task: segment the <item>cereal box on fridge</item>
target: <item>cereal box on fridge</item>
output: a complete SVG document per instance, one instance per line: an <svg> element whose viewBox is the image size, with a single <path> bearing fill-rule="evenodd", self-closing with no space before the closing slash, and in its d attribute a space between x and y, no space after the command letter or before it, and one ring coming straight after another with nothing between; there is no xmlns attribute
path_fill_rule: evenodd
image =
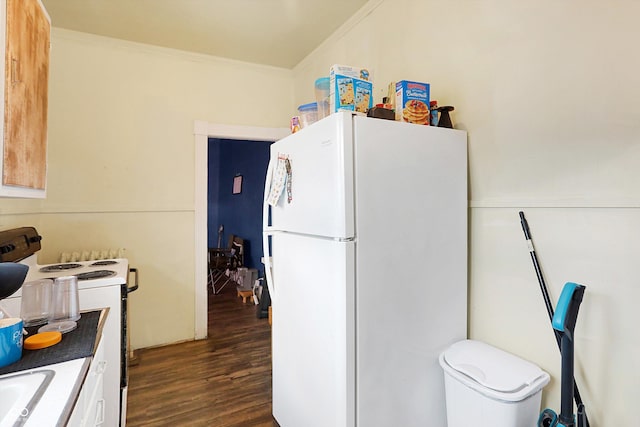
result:
<svg viewBox="0 0 640 427"><path fill-rule="evenodd" d="M430 101L430 85L427 83L415 82L403 80L396 83L396 120L411 123L425 125L429 125L430 119L430 113L429 109Z"/></svg>
<svg viewBox="0 0 640 427"><path fill-rule="evenodd" d="M330 107L331 113L339 111L354 111L362 113L366 113L373 105L373 88L370 79L370 75L368 69L342 65L333 65L330 69Z"/></svg>

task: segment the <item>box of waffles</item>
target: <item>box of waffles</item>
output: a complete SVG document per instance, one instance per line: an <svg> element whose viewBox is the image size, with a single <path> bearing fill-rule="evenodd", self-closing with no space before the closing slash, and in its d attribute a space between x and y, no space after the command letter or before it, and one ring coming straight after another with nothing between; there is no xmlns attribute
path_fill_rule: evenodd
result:
<svg viewBox="0 0 640 427"><path fill-rule="evenodd" d="M339 111L353 111L364 114L373 106L373 88L369 71L363 68L335 64L330 69L330 112L333 113Z"/></svg>
<svg viewBox="0 0 640 427"><path fill-rule="evenodd" d="M427 83L416 82L403 80L396 83L396 104L395 108L396 120L415 124L426 125L430 125L430 113L429 109L430 101L430 85Z"/></svg>

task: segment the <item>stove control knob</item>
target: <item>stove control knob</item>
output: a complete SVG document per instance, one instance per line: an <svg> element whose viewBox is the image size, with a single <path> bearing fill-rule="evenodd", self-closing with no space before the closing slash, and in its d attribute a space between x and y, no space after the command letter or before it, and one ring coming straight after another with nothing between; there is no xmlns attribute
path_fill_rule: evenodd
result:
<svg viewBox="0 0 640 427"><path fill-rule="evenodd" d="M13 244L7 244L3 246L0 246L0 254L5 254L11 252L16 249L16 246Z"/></svg>
<svg viewBox="0 0 640 427"><path fill-rule="evenodd" d="M41 241L42 240L42 236L38 235L29 238L29 243L37 243Z"/></svg>

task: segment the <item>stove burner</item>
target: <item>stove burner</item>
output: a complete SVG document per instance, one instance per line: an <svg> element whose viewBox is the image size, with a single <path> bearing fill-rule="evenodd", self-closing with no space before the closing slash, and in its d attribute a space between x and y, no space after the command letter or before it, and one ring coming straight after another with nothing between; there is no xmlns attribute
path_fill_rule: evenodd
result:
<svg viewBox="0 0 640 427"><path fill-rule="evenodd" d="M97 279L109 277L116 275L116 271L106 270L97 270L95 271L88 272L77 274L76 277L77 277L79 281Z"/></svg>
<svg viewBox="0 0 640 427"><path fill-rule="evenodd" d="M118 262L119 261L111 260L101 260L103 261L98 261L91 264L89 265L94 266L103 266L117 264Z"/></svg>
<svg viewBox="0 0 640 427"><path fill-rule="evenodd" d="M62 271L79 268L83 265L75 263L64 263L62 264L58 264L50 265L40 268L39 272L53 272Z"/></svg>

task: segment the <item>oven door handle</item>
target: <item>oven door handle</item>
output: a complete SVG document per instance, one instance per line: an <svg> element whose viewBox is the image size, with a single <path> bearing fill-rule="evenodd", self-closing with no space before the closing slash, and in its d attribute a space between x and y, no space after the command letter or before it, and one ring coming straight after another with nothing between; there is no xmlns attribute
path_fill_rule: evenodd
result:
<svg viewBox="0 0 640 427"><path fill-rule="evenodd" d="M139 286L138 283L138 269L136 268L130 268L129 271L135 274L135 278L134 285L130 287L127 287L127 293L129 293L133 292L137 290Z"/></svg>

